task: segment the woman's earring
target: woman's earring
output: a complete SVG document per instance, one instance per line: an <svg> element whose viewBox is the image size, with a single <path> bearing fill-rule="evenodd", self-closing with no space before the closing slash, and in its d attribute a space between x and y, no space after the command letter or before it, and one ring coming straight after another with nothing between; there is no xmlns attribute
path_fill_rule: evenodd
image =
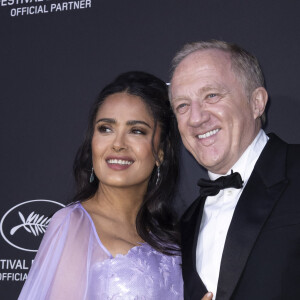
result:
<svg viewBox="0 0 300 300"><path fill-rule="evenodd" d="M92 166L92 170L90 176L89 182L92 183L94 180L94 170Z"/></svg>
<svg viewBox="0 0 300 300"><path fill-rule="evenodd" d="M160 166L157 166L157 177L156 184L157 186L160 180L161 175L160 172Z"/></svg>

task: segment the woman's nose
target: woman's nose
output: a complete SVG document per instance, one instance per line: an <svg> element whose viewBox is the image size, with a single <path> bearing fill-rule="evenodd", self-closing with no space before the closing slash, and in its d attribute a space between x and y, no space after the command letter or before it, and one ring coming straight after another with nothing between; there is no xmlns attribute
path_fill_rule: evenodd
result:
<svg viewBox="0 0 300 300"><path fill-rule="evenodd" d="M127 148L125 139L124 134L117 134L114 140L113 139L112 148L115 152L119 152L123 150L126 150Z"/></svg>

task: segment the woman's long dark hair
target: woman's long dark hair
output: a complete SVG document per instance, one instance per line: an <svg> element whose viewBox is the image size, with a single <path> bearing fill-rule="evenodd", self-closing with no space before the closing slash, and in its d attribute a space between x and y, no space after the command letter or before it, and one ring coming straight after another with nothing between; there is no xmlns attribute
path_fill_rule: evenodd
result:
<svg viewBox="0 0 300 300"><path fill-rule="evenodd" d="M90 113L88 126L85 139L78 151L75 159L73 168L76 182L77 191L71 202L84 201L94 196L98 188L99 182L97 178L91 183L89 182L92 166L92 154L91 143L94 131L94 127L96 115L100 107L108 96L116 93L125 92L131 95L139 96L151 112L154 119L154 131L152 137L152 151L156 160L160 162L157 152L154 147L154 136L158 125L161 129L159 149L163 150L164 156L160 166L160 178L158 181L157 168L155 165L150 178L146 194L144 198L136 219L136 225L137 231L141 238L157 250L163 253L170 255L176 254L179 250L179 235L176 226L176 219L172 206L178 175L179 139L176 120L171 108L168 96L167 86L163 81L152 75L142 72L134 71L122 74L102 90L92 107Z"/></svg>

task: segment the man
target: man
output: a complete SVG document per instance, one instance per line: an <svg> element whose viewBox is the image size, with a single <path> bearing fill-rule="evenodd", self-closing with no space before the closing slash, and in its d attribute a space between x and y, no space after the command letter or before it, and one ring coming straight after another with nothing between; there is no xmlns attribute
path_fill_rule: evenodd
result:
<svg viewBox="0 0 300 300"><path fill-rule="evenodd" d="M256 58L236 45L216 40L189 44L177 53L173 61L173 71L170 90L172 105L178 121L178 125L184 145L201 165L207 169L210 179L215 180L220 178L216 184L202 180L199 198L191 205L181 220L182 238L183 275L185 288L185 299L200 299L208 291L212 291L216 300L248 300L261 299L268 300L291 299L300 299L300 199L299 195L300 177L300 147L296 145L288 145L273 134L267 136L261 128L265 118L264 112L268 97L262 72ZM234 187L222 187L216 190L214 185L221 186L228 178L221 177L232 173L239 183Z"/></svg>

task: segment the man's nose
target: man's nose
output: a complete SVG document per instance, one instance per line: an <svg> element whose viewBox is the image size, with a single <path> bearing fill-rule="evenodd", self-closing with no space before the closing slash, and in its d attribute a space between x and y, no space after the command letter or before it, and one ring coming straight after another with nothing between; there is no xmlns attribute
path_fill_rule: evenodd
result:
<svg viewBox="0 0 300 300"><path fill-rule="evenodd" d="M189 120L188 122L190 126L195 127L199 126L204 123L208 121L210 115L208 111L206 110L205 105L198 101L194 101L196 102L192 102L190 108L190 113Z"/></svg>

